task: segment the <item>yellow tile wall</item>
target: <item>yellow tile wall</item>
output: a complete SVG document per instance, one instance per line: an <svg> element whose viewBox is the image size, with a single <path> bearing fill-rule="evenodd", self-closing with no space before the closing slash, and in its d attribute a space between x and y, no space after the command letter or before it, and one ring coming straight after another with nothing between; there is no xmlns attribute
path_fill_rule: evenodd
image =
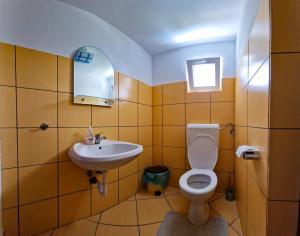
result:
<svg viewBox="0 0 300 236"><path fill-rule="evenodd" d="M272 236L291 235L299 235L299 225L297 233L297 227L299 223L300 161L299 157L300 137L299 109L300 101L298 94L300 89L299 76L299 41L297 37L299 26L299 9L300 5L299 1L262 0L260 5L243 59L239 62L238 75L236 86L236 123L237 127L236 146L247 144L257 146L261 153L261 158L257 161L235 160L236 177L235 181L237 197L237 203L244 235L268 235Z"/></svg>
<svg viewBox="0 0 300 236"><path fill-rule="evenodd" d="M152 87L120 73L115 73L118 80L118 92L119 98L111 108L85 105L73 105L72 100L72 60L67 58L17 46L0 43L0 139L2 143L2 179L3 193L2 198L4 230L7 235L33 235L98 213L137 193L144 167L152 166ZM67 153L71 145L82 140L91 124L96 132L101 132L110 139L129 141L142 144L145 150L136 160L120 168L108 172L108 196L101 196L96 187L89 184L85 171L72 163ZM49 124L50 128L45 131L38 129L39 125L44 122Z"/></svg>
<svg viewBox="0 0 300 236"><path fill-rule="evenodd" d="M186 87L186 82L179 82L175 83L158 85L153 87L153 165L164 165L170 168L170 185L178 188L178 182L181 175L190 168L187 157L186 136L186 125L190 123L218 123L223 127L230 122L234 124L235 120L234 114L235 99L234 92L235 78L225 78L222 82L222 91L216 92L194 93L188 93ZM225 129L220 132L220 146L218 163L215 169L218 176L218 183L217 192L224 192L234 181L234 136L229 134L229 129Z"/></svg>

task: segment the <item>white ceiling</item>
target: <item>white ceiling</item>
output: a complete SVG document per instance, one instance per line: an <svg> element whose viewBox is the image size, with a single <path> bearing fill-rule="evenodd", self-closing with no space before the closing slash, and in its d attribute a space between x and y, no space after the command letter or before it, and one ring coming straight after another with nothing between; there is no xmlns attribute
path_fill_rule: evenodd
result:
<svg viewBox="0 0 300 236"><path fill-rule="evenodd" d="M242 0L58 0L92 13L103 19L123 32L133 39L152 55L158 54L167 51L185 46L206 42L215 42L235 39L239 25L241 10Z"/></svg>

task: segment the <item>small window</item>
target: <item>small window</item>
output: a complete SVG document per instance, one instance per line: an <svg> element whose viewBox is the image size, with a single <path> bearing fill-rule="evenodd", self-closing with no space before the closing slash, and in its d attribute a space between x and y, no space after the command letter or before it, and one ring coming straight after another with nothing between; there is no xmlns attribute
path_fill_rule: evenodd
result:
<svg viewBox="0 0 300 236"><path fill-rule="evenodd" d="M193 60L189 60L187 61L188 83L189 84L188 88L189 92L199 92L216 91L220 91L221 89L221 58L217 57L219 58L206 58Z"/></svg>

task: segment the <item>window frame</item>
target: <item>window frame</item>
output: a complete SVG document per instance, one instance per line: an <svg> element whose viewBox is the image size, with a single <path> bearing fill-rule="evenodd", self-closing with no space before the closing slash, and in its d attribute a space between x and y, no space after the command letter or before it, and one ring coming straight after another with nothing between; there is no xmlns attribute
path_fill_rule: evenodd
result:
<svg viewBox="0 0 300 236"><path fill-rule="evenodd" d="M204 92L217 91L221 91L221 83L222 85L221 76L221 57L215 57L211 58L201 58L197 59L189 60L186 61L187 67L188 92ZM215 64L215 86L197 87L194 86L193 70L193 66L200 64Z"/></svg>

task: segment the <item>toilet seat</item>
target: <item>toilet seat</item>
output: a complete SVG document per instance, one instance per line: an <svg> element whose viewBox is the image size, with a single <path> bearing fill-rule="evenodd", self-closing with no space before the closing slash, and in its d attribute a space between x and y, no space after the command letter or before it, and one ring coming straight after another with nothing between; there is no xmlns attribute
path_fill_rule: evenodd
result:
<svg viewBox="0 0 300 236"><path fill-rule="evenodd" d="M203 195L212 192L216 188L217 184L217 177L213 170L207 169L193 169L189 171L182 175L179 181L180 188L185 192L193 195ZM201 175L208 176L210 179L210 183L206 186L202 188L195 188L191 187L188 183L189 178L196 175Z"/></svg>

